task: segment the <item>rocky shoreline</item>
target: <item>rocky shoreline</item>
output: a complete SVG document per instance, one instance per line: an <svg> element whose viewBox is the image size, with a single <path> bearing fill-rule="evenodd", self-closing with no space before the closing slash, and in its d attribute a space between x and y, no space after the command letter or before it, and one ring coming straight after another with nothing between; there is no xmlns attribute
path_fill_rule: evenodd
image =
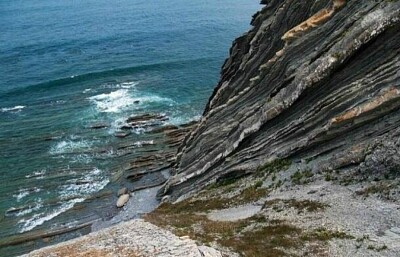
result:
<svg viewBox="0 0 400 257"><path fill-rule="evenodd" d="M183 140L185 134L197 122L192 122L181 126L167 125L168 118L164 115L148 113L129 117L126 121L114 135L120 138L116 148L120 155L129 156L140 148L140 153L138 157L132 158L129 162L124 164L124 168L115 173L109 186L93 195L81 203L76 204L72 209L60 215L69 217L80 216L79 220L72 225L60 226L49 229L33 231L0 240L0 248L6 249L11 248L31 249L45 246L103 229L124 221L139 217L145 213L152 211L159 203L156 197L158 191L169 177L170 168L174 165L177 148ZM133 140L130 134L138 131L150 139L137 142ZM87 129L105 129L110 125L103 123L97 123ZM121 131L128 134L123 137L118 136ZM124 199L119 199L122 193Z"/></svg>
<svg viewBox="0 0 400 257"><path fill-rule="evenodd" d="M380 0L323 0L319 1L263 0L264 8L253 17L251 30L234 41L230 54L222 69L220 82L215 89L199 122L178 128L171 126L155 128L151 132L167 146L162 152L153 149L133 160L119 175L116 181L133 195L128 202L124 195L124 210L103 225L99 224L98 229L136 217L132 211L139 206L133 203L143 192L152 199L161 198L163 202L153 211L145 203L141 206L144 220L129 221L77 240L34 252L30 256L43 256L50 253L61 256L75 255L74 246L83 244L82 252L96 256L118 255L125 256L242 256L265 257L304 256L379 256L398 257L400 250L400 140L400 40L400 2ZM122 130L147 129L166 118L160 114L128 118L127 123L115 136L123 138L130 136ZM166 244L161 238L165 238L166 229L176 235ZM196 245L212 246L211 253L202 253ZM118 187L111 197L115 206ZM128 144L120 149L128 149L135 146ZM101 244L94 246L95 240L100 240ZM176 251L177 244L184 252ZM181 245L188 238L197 242L188 241Z"/></svg>

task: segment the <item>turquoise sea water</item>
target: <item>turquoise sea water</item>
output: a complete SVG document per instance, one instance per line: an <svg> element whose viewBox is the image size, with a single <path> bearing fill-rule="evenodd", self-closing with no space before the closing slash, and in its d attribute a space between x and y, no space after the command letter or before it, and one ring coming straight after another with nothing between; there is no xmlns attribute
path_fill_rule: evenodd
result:
<svg viewBox="0 0 400 257"><path fill-rule="evenodd" d="M146 113L160 113L168 116L166 123L181 124L199 117L211 92L217 81L220 69L233 39L248 29L251 15L260 8L258 0L194 0L190 1L132 0L109 1L103 0L72 1L62 0L16 0L0 2L0 180L0 240L11 236L46 227L57 226L52 223L55 218L96 192L109 186L110 176L121 164L120 154L115 147L118 140L112 135L128 116ZM108 128L101 130L92 130L87 128L99 122L107 124ZM140 142L141 131L135 131L130 140ZM76 183L80 181L91 181L91 183Z"/></svg>

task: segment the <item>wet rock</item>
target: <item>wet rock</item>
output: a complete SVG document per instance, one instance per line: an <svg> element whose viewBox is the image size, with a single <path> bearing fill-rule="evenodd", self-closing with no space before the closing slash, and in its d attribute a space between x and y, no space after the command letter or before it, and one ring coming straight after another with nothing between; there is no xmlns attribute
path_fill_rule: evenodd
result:
<svg viewBox="0 0 400 257"><path fill-rule="evenodd" d="M107 128L108 126L107 124L103 123L95 123L97 124L90 125L90 127L88 128L95 129L100 129Z"/></svg>
<svg viewBox="0 0 400 257"><path fill-rule="evenodd" d="M117 196L120 197L121 195L128 194L128 191L126 187L122 187L124 188L119 189L117 193Z"/></svg>
<svg viewBox="0 0 400 257"><path fill-rule="evenodd" d="M160 133L174 130L178 129L178 127L174 125L167 125L165 126L161 126L163 127L156 128L151 131L151 133Z"/></svg>
<svg viewBox="0 0 400 257"><path fill-rule="evenodd" d="M0 248L3 247L13 246L18 245L24 243L33 244L35 240L52 237L62 235L71 232L77 231L91 226L93 222L89 222L85 223L79 224L75 226L68 226L56 229L44 230L39 230L31 231L20 236L14 237L9 240L4 240L0 241ZM50 255L45 255L48 256Z"/></svg>
<svg viewBox="0 0 400 257"><path fill-rule="evenodd" d="M153 127L161 126L163 123L169 119L167 116L160 114L142 114L144 115L140 115L129 117L126 121L126 122L131 128L136 129L144 129L148 130Z"/></svg>
<svg viewBox="0 0 400 257"><path fill-rule="evenodd" d="M154 120L158 120L163 121L168 120L168 117L164 115L156 114L142 114L144 115L133 116L129 117L126 122L132 124L138 124L149 121Z"/></svg>
<svg viewBox="0 0 400 257"><path fill-rule="evenodd" d="M121 132L117 132L113 135L116 137L120 138L124 138L130 135L132 133L129 131L119 131Z"/></svg>
<svg viewBox="0 0 400 257"><path fill-rule="evenodd" d="M5 214L6 218L8 216L16 215L19 212L21 211L29 208L29 206L24 206L20 207L12 207L7 210L6 210Z"/></svg>
<svg viewBox="0 0 400 257"><path fill-rule="evenodd" d="M123 207L128 201L130 196L129 194L124 194L120 196L119 197L117 201L116 206L119 208Z"/></svg>
<svg viewBox="0 0 400 257"><path fill-rule="evenodd" d="M42 140L47 141L51 141L57 139L57 137L49 136L47 137L46 137Z"/></svg>
<svg viewBox="0 0 400 257"><path fill-rule="evenodd" d="M122 130L128 130L132 129L132 126L128 125L124 125L119 128Z"/></svg>

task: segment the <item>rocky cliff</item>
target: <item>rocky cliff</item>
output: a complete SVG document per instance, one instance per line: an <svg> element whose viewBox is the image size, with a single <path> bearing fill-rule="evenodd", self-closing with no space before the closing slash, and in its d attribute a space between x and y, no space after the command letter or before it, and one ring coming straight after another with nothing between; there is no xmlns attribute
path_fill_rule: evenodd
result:
<svg viewBox="0 0 400 257"><path fill-rule="evenodd" d="M400 168L400 110L400 0L367 0L363 1L349 0L262 0L263 9L254 15L251 30L235 40L221 72L221 78L210 99L199 123L186 137L178 152L175 175L171 177L160 193L175 199L190 192L196 191L215 181L244 176L255 172L273 161L285 159L290 160L291 165L317 173L339 177L344 181L355 181L389 179L398 177Z"/></svg>

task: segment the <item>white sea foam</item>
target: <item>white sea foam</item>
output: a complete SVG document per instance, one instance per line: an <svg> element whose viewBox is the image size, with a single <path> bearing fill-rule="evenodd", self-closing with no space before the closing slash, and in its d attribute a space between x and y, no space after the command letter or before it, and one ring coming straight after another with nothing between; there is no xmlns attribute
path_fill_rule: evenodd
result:
<svg viewBox="0 0 400 257"><path fill-rule="evenodd" d="M43 203L42 199L39 198L35 203L27 208L20 211L15 214L15 216L20 217L20 216L24 216L31 213L32 212L37 211L41 208L43 207Z"/></svg>
<svg viewBox="0 0 400 257"><path fill-rule="evenodd" d="M93 142L85 140L79 139L81 140L73 140L76 139L72 136L71 135L71 139L64 140L59 142L51 147L50 152L50 154L57 154L72 153L81 150L85 150L90 148L93 144Z"/></svg>
<svg viewBox="0 0 400 257"><path fill-rule="evenodd" d="M69 199L73 197L85 197L103 189L109 182L109 180L104 178L100 169L95 168L87 174L83 176L83 177L79 179L75 179L67 181L68 185L63 185L59 188L61 196L61 199Z"/></svg>
<svg viewBox="0 0 400 257"><path fill-rule="evenodd" d="M134 143L134 145L138 147L142 147L144 145L154 145L154 140L150 140L148 141L139 141Z"/></svg>
<svg viewBox="0 0 400 257"><path fill-rule="evenodd" d="M5 215L8 216L14 216L18 217L26 215L34 211L38 211L39 209L43 207L43 202L41 198L39 198L34 204L18 207L12 207L6 211Z"/></svg>
<svg viewBox="0 0 400 257"><path fill-rule="evenodd" d="M59 207L53 209L49 212L44 212L35 214L29 218L22 219L18 222L20 225L20 233L26 232L31 230L36 227L41 225L45 222L50 220L64 212L72 208L76 203L83 202L88 196L101 190L109 183L109 180L104 178L103 173L100 169L95 168L90 171L79 179L74 179L67 181L68 184L59 187L60 196L60 200L64 200ZM37 210L43 206L38 205L31 208L29 212L24 213L24 215Z"/></svg>
<svg viewBox="0 0 400 257"><path fill-rule="evenodd" d="M1 112L15 112L13 113L19 112L23 109L27 107L26 106L18 105L19 106L9 107L1 108L1 110L0 108Z"/></svg>
<svg viewBox="0 0 400 257"><path fill-rule="evenodd" d="M137 128L133 129L133 132L138 135L142 134L146 132L146 129L142 127Z"/></svg>
<svg viewBox="0 0 400 257"><path fill-rule="evenodd" d="M22 201L20 200L32 193L36 193L41 191L41 189L36 187L28 189L24 188L26 189L20 189L17 194L14 194L13 197L16 198L17 202L18 202Z"/></svg>
<svg viewBox="0 0 400 257"><path fill-rule="evenodd" d="M70 209L77 203L84 201L84 198L76 198L62 204L61 205L60 207L56 208L51 212L50 213L46 212L35 214L31 217L26 219L22 219L17 223L20 224L20 231L18 232L23 233L29 231L38 226L43 224L45 222L50 220L64 212Z"/></svg>
<svg viewBox="0 0 400 257"><path fill-rule="evenodd" d="M29 195L29 191L22 191L21 193L21 191L17 194L12 196L15 198L17 198L15 199L19 202L20 200L28 195Z"/></svg>
<svg viewBox="0 0 400 257"><path fill-rule="evenodd" d="M46 171L47 170L43 169L39 171L36 171L30 174L25 176L27 178L35 178L39 179L43 178L46 173Z"/></svg>
<svg viewBox="0 0 400 257"><path fill-rule="evenodd" d="M77 155L72 157L71 162L74 163L79 163L88 164L92 162L93 160L92 156L88 154L79 154Z"/></svg>
<svg viewBox="0 0 400 257"><path fill-rule="evenodd" d="M107 94L106 93L90 97L88 99L95 103L96 107L99 112L113 113L117 113L120 112L128 107L134 103L134 100L130 97L127 89L121 89Z"/></svg>
<svg viewBox="0 0 400 257"><path fill-rule="evenodd" d="M145 95L139 94L136 91L128 89L133 86L126 84L127 85L122 84L120 89L109 93L105 93L93 96L86 98L95 104L96 108L99 112L112 113L118 113L131 108L134 105L138 107L144 107L142 106L154 103L164 103L170 106L174 105L174 101L168 98L161 97L156 95L149 94Z"/></svg>
<svg viewBox="0 0 400 257"><path fill-rule="evenodd" d="M134 87L139 83L137 82L126 82L119 84L120 87L126 89L128 89Z"/></svg>
<svg viewBox="0 0 400 257"><path fill-rule="evenodd" d="M121 89L119 88L127 89L134 88L137 84L138 86L139 82L132 81L128 81L128 82L117 83L113 83L103 84L101 87L101 88L106 89Z"/></svg>

